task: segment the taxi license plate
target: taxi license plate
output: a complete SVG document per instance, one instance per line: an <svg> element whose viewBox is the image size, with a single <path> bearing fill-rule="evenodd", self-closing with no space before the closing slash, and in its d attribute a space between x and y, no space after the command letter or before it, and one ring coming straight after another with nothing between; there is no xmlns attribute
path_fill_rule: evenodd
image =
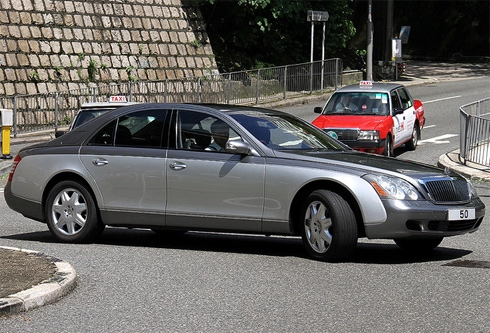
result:
<svg viewBox="0 0 490 333"><path fill-rule="evenodd" d="M449 221L460 220L468 220L475 219L475 210L476 209L473 208L469 209L458 209L448 210L448 219Z"/></svg>

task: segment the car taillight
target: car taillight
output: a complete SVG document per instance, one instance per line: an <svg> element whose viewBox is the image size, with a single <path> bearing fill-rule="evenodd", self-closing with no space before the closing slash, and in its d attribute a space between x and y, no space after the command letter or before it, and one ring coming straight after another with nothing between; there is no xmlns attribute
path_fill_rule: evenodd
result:
<svg viewBox="0 0 490 333"><path fill-rule="evenodd" d="M11 182L16 168L18 164L21 160L21 159L20 155L16 155L16 156L13 162L10 173L8 178L8 182Z"/></svg>

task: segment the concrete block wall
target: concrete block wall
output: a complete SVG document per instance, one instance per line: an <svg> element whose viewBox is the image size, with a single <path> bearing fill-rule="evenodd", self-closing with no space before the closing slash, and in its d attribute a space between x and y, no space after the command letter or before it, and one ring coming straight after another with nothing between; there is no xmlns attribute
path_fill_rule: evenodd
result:
<svg viewBox="0 0 490 333"><path fill-rule="evenodd" d="M94 83L117 83L142 80L161 80L202 76L218 70L200 11L191 0L0 0L0 96L11 96L17 94L32 94L84 88Z"/></svg>

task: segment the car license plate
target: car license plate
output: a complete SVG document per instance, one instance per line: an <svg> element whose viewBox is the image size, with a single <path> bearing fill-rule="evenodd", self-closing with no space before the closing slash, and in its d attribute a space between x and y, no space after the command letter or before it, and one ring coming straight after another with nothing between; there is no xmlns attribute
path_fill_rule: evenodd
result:
<svg viewBox="0 0 490 333"><path fill-rule="evenodd" d="M469 209L458 209L448 210L448 219L449 221L458 220L468 220L475 219L475 210L476 209L473 208Z"/></svg>

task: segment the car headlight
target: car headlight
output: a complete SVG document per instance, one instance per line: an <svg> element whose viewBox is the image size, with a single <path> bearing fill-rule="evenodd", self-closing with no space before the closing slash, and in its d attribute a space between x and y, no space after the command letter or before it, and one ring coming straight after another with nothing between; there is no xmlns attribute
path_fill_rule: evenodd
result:
<svg viewBox="0 0 490 333"><path fill-rule="evenodd" d="M466 181L468 185L468 188L470 195L471 198L476 197L478 197L477 191L473 184L472 183L469 179L465 178Z"/></svg>
<svg viewBox="0 0 490 333"><path fill-rule="evenodd" d="M380 136L379 131L375 130L360 130L358 134L358 140L369 140L371 141L380 139Z"/></svg>
<svg viewBox="0 0 490 333"><path fill-rule="evenodd" d="M378 194L381 197L398 199L399 200L418 200L423 199L421 195L418 191L413 185L406 181L400 178L383 175L371 175L364 178L371 184Z"/></svg>

